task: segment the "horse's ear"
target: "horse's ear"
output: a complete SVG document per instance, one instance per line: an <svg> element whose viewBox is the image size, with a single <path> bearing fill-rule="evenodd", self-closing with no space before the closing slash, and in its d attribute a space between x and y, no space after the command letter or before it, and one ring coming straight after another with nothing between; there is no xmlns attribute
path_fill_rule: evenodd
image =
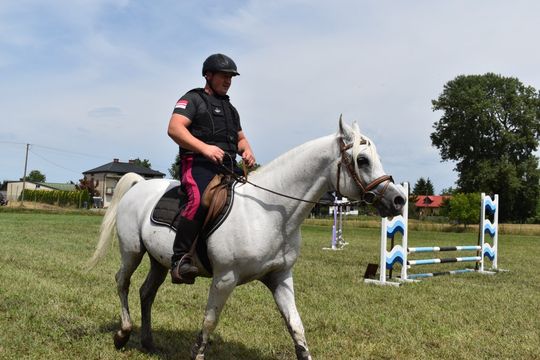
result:
<svg viewBox="0 0 540 360"><path fill-rule="evenodd" d="M355 121L354 120L352 127L353 127L353 131L359 133L360 133L360 129L358 123Z"/></svg>
<svg viewBox="0 0 540 360"><path fill-rule="evenodd" d="M339 135L343 138L345 142L349 142L353 140L353 130L350 126L343 122L342 115L340 115L339 122Z"/></svg>

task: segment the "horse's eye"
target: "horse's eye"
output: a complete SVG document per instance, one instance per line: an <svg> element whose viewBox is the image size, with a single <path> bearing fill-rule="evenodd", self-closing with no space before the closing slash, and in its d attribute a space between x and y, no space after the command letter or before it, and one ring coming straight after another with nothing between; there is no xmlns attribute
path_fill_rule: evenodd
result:
<svg viewBox="0 0 540 360"><path fill-rule="evenodd" d="M369 159L363 156L358 156L357 159L357 165L360 167L366 167L370 165Z"/></svg>

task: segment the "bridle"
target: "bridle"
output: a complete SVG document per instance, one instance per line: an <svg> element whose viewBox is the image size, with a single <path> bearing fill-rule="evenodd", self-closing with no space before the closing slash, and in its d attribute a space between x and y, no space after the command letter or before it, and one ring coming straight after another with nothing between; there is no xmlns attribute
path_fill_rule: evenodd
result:
<svg viewBox="0 0 540 360"><path fill-rule="evenodd" d="M352 179L360 189L361 193L361 197L359 201L348 202L342 205L351 205L361 202L372 205L381 199L386 191L390 184L394 182L392 176L388 175L384 175L374 180L370 183L366 185L358 176L355 170L352 161L352 156L348 155L346 151L353 147L353 143L346 145L342 137L338 137L338 143L340 150L341 158L337 166L337 180L336 189L337 193L341 195L340 188L340 180L341 168L344 165ZM238 182L244 184L249 184L255 187L279 196L303 202L319 205L328 205L328 202L320 202L303 199L288 195L260 186L249 181L247 177L247 172L244 162L243 167L244 177L235 173L234 170L220 164L223 169ZM381 192L374 191L378 186L386 182ZM368 144L367 139L362 139L361 144Z"/></svg>
<svg viewBox="0 0 540 360"><path fill-rule="evenodd" d="M353 147L353 143L346 145L341 135L338 139L338 143L341 155L341 159L338 163L337 174L337 181L336 188L338 194L341 194L340 189L340 177L342 166L345 166L350 176L361 191L361 196L360 201L370 205L374 204L382 198L390 183L394 183L392 176L388 175L384 175L374 180L370 184L365 184L359 177L355 170L352 156L348 155L347 151ZM386 181L382 191L378 192L376 190L377 187ZM360 144L362 145L369 144L366 139L362 139Z"/></svg>

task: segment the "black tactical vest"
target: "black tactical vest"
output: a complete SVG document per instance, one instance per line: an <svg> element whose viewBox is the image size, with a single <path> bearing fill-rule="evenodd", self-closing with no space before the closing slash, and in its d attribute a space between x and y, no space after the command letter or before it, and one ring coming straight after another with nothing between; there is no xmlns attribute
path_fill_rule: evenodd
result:
<svg viewBox="0 0 540 360"><path fill-rule="evenodd" d="M198 110L196 117L188 128L191 134L200 140L211 145L215 145L235 157L238 151L238 133L241 129L239 119L236 111L228 99L224 97L220 98L209 95L201 88L190 90L189 93L193 92L199 95L203 100L203 104L202 108ZM181 154L192 153L188 149L181 148Z"/></svg>

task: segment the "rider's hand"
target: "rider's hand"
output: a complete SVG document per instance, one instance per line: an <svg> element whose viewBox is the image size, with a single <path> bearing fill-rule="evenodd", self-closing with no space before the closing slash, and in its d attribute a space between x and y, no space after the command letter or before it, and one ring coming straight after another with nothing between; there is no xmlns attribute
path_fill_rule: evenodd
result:
<svg viewBox="0 0 540 360"><path fill-rule="evenodd" d="M255 164L255 158L253 154L250 150L245 150L241 155L244 162L249 168L252 168Z"/></svg>
<svg viewBox="0 0 540 360"><path fill-rule="evenodd" d="M224 151L218 147L214 145L207 145L203 150L202 154L207 158L214 163L219 164L223 163Z"/></svg>

